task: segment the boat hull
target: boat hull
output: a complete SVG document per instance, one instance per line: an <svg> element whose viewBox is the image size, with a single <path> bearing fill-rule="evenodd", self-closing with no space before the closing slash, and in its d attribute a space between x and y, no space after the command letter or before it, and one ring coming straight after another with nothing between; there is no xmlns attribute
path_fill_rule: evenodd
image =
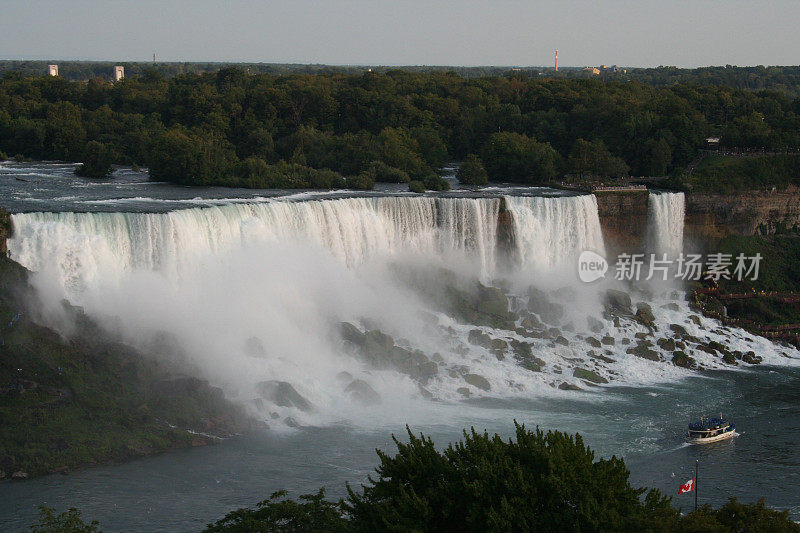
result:
<svg viewBox="0 0 800 533"><path fill-rule="evenodd" d="M686 442L690 444L704 444L716 442L729 439L733 437L737 433L734 431L729 431L724 433L710 437L687 437Z"/></svg>

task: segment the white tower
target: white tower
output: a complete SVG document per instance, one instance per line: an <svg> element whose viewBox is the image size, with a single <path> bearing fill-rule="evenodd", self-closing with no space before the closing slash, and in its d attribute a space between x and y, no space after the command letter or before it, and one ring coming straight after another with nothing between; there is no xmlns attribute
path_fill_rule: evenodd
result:
<svg viewBox="0 0 800 533"><path fill-rule="evenodd" d="M124 76L124 67L119 65L115 65L117 66L114 66L114 80L115 82L121 80Z"/></svg>
<svg viewBox="0 0 800 533"><path fill-rule="evenodd" d="M56 64L49 64L48 67L48 75L53 76L58 76L58 65Z"/></svg>

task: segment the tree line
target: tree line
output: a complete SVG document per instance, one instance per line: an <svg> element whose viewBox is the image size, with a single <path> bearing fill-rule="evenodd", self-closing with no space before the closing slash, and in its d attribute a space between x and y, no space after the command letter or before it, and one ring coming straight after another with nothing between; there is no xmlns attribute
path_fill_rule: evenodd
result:
<svg viewBox="0 0 800 533"><path fill-rule="evenodd" d="M633 81L605 81L596 79L534 78L524 75L466 78L451 72L413 72L401 69L379 72L296 74L249 74L240 68L229 67L202 74L188 73L167 77L152 68L114 83L100 79L75 81L10 71L0 81L0 150L9 156L82 162L79 172L92 176L107 175L111 164L147 166L152 178L190 185L220 185L262 188L371 188L375 181L416 182L415 188L441 189L448 186L436 173L447 161L469 159L480 177L485 169L489 180L541 185L568 173L580 177L656 176L676 172L693 159L707 136L720 136L724 145L782 150L800 146L800 101L774 91L753 92L714 85L687 84L655 86Z"/></svg>

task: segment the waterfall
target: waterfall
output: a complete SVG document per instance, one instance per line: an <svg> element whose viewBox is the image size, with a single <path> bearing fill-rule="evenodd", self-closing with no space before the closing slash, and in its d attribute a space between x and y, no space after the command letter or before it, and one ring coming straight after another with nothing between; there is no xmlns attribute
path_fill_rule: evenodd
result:
<svg viewBox="0 0 800 533"><path fill-rule="evenodd" d="M665 253L670 257L675 257L683 251L683 241L685 206L685 197L683 192L676 193L664 192L656 193L650 192L648 203L648 247L650 251L659 255Z"/></svg>
<svg viewBox="0 0 800 533"><path fill-rule="evenodd" d="M493 270L499 199L456 199L421 197L381 197L293 202L241 203L160 213L33 213L12 215L15 237L8 242L11 256L29 269L40 272L45 266L57 265L65 282L76 287L82 285L81 278L136 269L154 270L173 277L185 272L211 254L228 253L235 249L273 242L300 241L324 247L338 260L353 268L378 255L408 251L433 254L463 253L475 259L485 275Z"/></svg>
<svg viewBox="0 0 800 533"><path fill-rule="evenodd" d="M521 266L533 268L540 271L575 265L578 255L586 249L602 254L605 250L599 218L596 198L592 195L582 195L552 198L538 197L505 197L506 207L512 214L516 249Z"/></svg>

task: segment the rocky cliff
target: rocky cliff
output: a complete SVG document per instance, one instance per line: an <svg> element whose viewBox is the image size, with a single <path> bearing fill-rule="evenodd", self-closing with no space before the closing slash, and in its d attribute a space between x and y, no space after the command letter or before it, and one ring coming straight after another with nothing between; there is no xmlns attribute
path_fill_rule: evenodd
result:
<svg viewBox="0 0 800 533"><path fill-rule="evenodd" d="M598 213L605 243L610 252L641 250L644 247L647 233L648 210L648 191L625 191L623 192L599 192L595 193L598 205Z"/></svg>
<svg viewBox="0 0 800 533"><path fill-rule="evenodd" d="M0 253L5 254L7 250L6 243L6 239L11 236L11 225L10 214L6 211L0 208Z"/></svg>
<svg viewBox="0 0 800 533"><path fill-rule="evenodd" d="M690 241L707 242L730 235L770 235L778 233L795 232L800 231L800 188L791 186L784 190L763 191L749 191L731 195L696 193L686 195L685 237Z"/></svg>

